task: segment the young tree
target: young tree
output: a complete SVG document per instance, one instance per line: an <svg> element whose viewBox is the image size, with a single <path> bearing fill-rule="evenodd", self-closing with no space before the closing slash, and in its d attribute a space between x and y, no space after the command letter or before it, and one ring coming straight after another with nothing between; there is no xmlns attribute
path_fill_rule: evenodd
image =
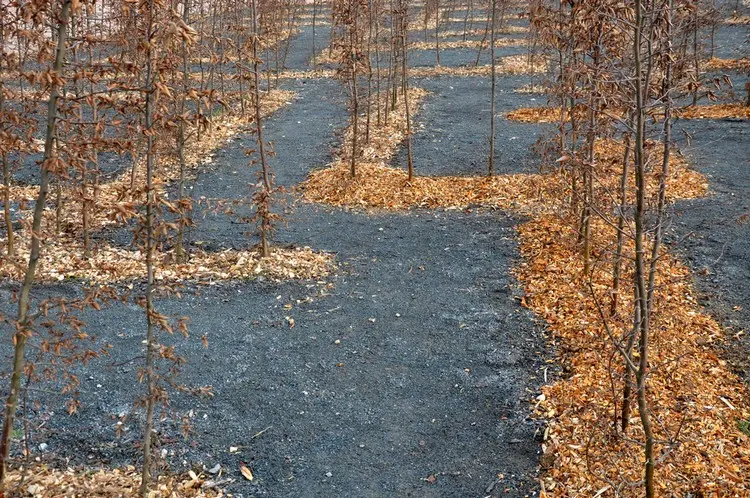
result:
<svg viewBox="0 0 750 498"><path fill-rule="evenodd" d="M254 75L254 84L253 89L254 93L255 127L258 149L262 171L262 189L255 195L256 204L260 225L261 253L264 258L270 256L269 242L268 240L272 231L272 214L270 210L270 204L272 187L270 171L267 162L262 126L261 104L260 100L259 57L258 48L260 40L257 15L256 0L251 0L252 36L252 52Z"/></svg>
<svg viewBox="0 0 750 498"><path fill-rule="evenodd" d="M39 6L28 6L32 10L31 14L47 14L54 24L56 35L56 44L54 60L44 73L48 82L48 98L46 114L46 127L44 137L44 149L40 172L40 183L33 214L30 237L30 254L18 300L17 329L14 335L14 353L9 393L6 402L2 433L0 437L0 490L4 488L12 433L18 405L18 398L25 366L25 348L27 339L31 333L30 296L42 250L41 232L44 210L47 200L52 172L61 170L63 166L56 154L55 142L58 119L58 101L60 89L64 84L63 69L67 51L67 38L73 0L62 0ZM76 10L80 11L81 6L77 3Z"/></svg>
<svg viewBox="0 0 750 498"><path fill-rule="evenodd" d="M491 0L491 27L490 42L491 64L491 97L490 120L489 156L488 165L488 174L490 177L494 176L495 167L494 163L495 147L495 114L496 80L496 64L495 47L496 25L496 20L497 0Z"/></svg>
<svg viewBox="0 0 750 498"><path fill-rule="evenodd" d="M407 168L408 170L408 182L413 181L414 176L414 172L411 131L411 114L409 106L409 87L408 64L408 0L399 0L398 18L400 19L400 36L399 36L401 52L401 64L402 88L406 121Z"/></svg>
<svg viewBox="0 0 750 498"><path fill-rule="evenodd" d="M156 207L156 193L154 189L154 172L155 154L153 120L156 75L154 60L155 55L154 45L156 41L155 24L156 9L155 0L148 0L139 12L145 19L145 35L143 40L145 63L145 75L143 85L143 97L145 101L144 114L144 130L146 145L145 155L146 159L145 242L146 283L145 296L146 331L146 357L143 377L146 383L146 412L142 443L143 460L140 489L141 497L147 498L151 481L152 451L155 406L158 399L158 389L155 368L158 344L155 334L155 312L153 303L155 287L154 262L156 242L154 236L155 223L154 214Z"/></svg>

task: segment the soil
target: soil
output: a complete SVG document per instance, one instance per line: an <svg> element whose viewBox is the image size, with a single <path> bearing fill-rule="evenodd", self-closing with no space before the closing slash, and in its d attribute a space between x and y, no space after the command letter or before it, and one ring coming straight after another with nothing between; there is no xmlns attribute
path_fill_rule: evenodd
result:
<svg viewBox="0 0 750 498"><path fill-rule="evenodd" d="M694 167L708 176L710 183L710 193L708 197L680 203L676 206L671 231L673 245L678 249L693 269L697 286L702 295L702 303L706 310L726 326L729 339L725 349L741 374L750 382L750 306L750 286L750 247L747 243L750 237L750 201L747 194L750 189L750 129L748 120L727 120L714 120L678 121L675 129L681 150L689 156ZM691 137L689 145L683 132L689 133Z"/></svg>
<svg viewBox="0 0 750 498"><path fill-rule="evenodd" d="M422 108L414 119L416 132L413 137L414 166L419 175L482 175L487 173L487 156L489 151L488 130L490 115L490 78L474 77L442 77L433 78L414 78L411 84L429 91ZM530 76L503 76L497 79L496 116L495 170L498 174L535 172L538 160L532 151L533 144L552 126L522 123L506 120L504 114L514 109L544 104L547 100L544 96L515 93L514 90L529 82ZM393 163L406 168L406 151L402 150Z"/></svg>

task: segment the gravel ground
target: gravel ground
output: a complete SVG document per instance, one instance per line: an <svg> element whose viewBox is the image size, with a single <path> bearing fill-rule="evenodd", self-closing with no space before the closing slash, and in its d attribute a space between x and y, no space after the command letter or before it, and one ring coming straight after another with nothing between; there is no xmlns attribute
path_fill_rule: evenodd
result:
<svg viewBox="0 0 750 498"><path fill-rule="evenodd" d="M702 294L701 302L707 311L724 323L730 336L741 331L750 331L750 248L747 243L750 237L750 204L747 193L750 187L750 122L739 120L695 120L678 122L675 129L681 148L690 158L695 168L709 177L711 194L707 197L680 203L676 206L670 234L673 243L694 270L697 285ZM727 343L727 350L746 379L750 382L750 341L746 332L738 340ZM690 144L686 143L683 131L691 134Z"/></svg>
<svg viewBox="0 0 750 498"><path fill-rule="evenodd" d="M490 83L489 78L475 77L439 77L435 78L416 78L411 82L412 86L424 88L430 92L423 103L423 107L414 119L416 132L413 138L413 152L416 170L419 174L432 175L479 175L487 173L487 156L489 149ZM535 160L531 148L536 141L549 127L506 120L504 114L516 108L545 104L546 99L540 96L515 93L514 89L529 82L529 76L504 76L497 79L496 114L496 138L495 167L497 173L533 173ZM402 149L393 163L405 169L407 164L406 151Z"/></svg>

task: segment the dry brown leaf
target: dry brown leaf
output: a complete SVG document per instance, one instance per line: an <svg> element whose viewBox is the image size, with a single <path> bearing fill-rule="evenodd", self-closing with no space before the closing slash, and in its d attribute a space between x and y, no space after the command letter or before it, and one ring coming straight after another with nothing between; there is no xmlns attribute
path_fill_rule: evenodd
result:
<svg viewBox="0 0 750 498"><path fill-rule="evenodd" d="M248 467L244 464L240 464L240 469L241 473L245 479L249 481L253 481L254 480L254 476L250 468Z"/></svg>

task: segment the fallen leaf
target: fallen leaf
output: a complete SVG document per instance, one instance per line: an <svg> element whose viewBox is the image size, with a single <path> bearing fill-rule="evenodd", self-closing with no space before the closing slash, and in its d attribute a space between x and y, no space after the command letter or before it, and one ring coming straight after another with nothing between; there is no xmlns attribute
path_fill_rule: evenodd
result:
<svg viewBox="0 0 750 498"><path fill-rule="evenodd" d="M244 464L240 464L240 470L243 476L249 481L253 481L254 477L254 476L250 468L249 468Z"/></svg>

